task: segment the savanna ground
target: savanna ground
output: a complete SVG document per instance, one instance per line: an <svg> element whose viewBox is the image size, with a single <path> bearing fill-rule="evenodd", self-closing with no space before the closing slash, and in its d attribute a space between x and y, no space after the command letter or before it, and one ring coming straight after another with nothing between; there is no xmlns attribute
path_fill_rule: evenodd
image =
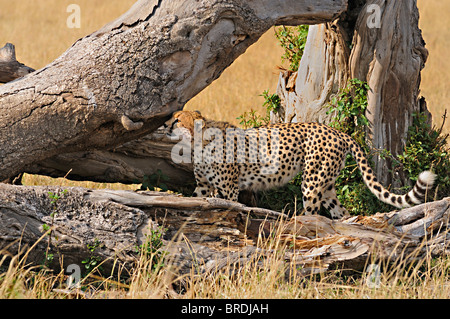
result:
<svg viewBox="0 0 450 319"><path fill-rule="evenodd" d="M205 298L450 298L450 260L445 258L424 260L405 269L399 265L381 273L379 288L367 285L367 273L354 277L345 277L332 274L313 280L294 279L285 282L282 260L275 258L267 261L267 271L262 272L254 268L243 269L241 275L236 278L224 277L194 279L183 297ZM37 69L43 67L64 52L77 39L94 31L126 11L136 0L41 0L37 1L23 0L0 0L0 47L7 42L15 43L18 61ZM222 76L187 104L186 109L199 110L208 117L239 124L237 117L251 108L263 113L261 93L265 90L275 92L278 76L278 66L282 66L281 57L283 52L271 28L257 43L252 46L225 71ZM418 0L420 15L420 24L430 55L422 74L421 93L426 97L435 125L440 126L449 97L450 69L450 18L444 12L450 12L450 2L438 0ZM3 265L0 269L0 298L66 298L66 294L51 289L65 282L66 278L63 273L51 274L26 267L18 259L8 268ZM99 278L95 284L93 278L85 278L85 286L104 291L94 297L163 297L167 291L167 278L164 271L156 272L149 266L149 259L142 257L138 268L126 282L120 283L111 279ZM86 182L73 182L63 179L53 179L39 176L25 175L23 182L27 185L50 185L81 186L91 188L136 189L136 185L106 184ZM81 28L70 29L66 25L68 5L74 3L81 6ZM444 126L444 132L450 133L450 120Z"/></svg>

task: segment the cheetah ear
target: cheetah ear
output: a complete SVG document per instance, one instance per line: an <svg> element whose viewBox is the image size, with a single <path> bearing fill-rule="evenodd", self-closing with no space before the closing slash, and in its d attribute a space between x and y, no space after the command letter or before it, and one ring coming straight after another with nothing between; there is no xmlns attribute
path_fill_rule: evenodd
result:
<svg viewBox="0 0 450 319"><path fill-rule="evenodd" d="M201 123L201 130L202 128L202 131L205 126L205 121L200 112L198 111L194 111L189 113L190 117L189 122L189 127L188 127L193 137L194 135L195 125L199 120Z"/></svg>
<svg viewBox="0 0 450 319"><path fill-rule="evenodd" d="M202 122L202 128L201 126L202 130L204 128L206 124L205 125L205 120L200 111L196 110L196 111L191 112L191 116L193 117L194 124L196 120L201 120Z"/></svg>

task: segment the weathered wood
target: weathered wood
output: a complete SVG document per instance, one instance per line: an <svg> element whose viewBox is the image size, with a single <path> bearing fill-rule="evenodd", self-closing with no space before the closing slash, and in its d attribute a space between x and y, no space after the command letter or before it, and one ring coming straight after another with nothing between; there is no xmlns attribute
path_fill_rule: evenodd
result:
<svg viewBox="0 0 450 319"><path fill-rule="evenodd" d="M322 216L298 216L290 220L285 215L264 209L250 207L226 200L211 198L186 198L176 195L157 192L138 192L69 188L64 193L62 188L48 187L27 187L2 184L0 188L0 253L13 256L33 246L27 257L27 263L42 264L50 242L50 251L54 256L53 263L48 266L56 268L65 267L70 264L79 264L92 255L87 246L99 243L94 255L105 260L103 267L108 270L119 263L131 268L137 260L136 247L142 244L151 230L161 225L164 230L164 250L168 252L169 264L180 273L188 273L194 270L204 272L215 272L235 261L241 262L270 257L274 252L260 243L263 238L277 239L284 243L284 252L286 261L300 270L299 275L306 275L344 266L351 270L361 270L369 260L388 260L392 263L412 261L431 253L433 256L448 253L450 198L395 212L366 217L360 216L341 221L334 221ZM44 234L43 223L52 227L51 240ZM53 204L48 192L62 196Z"/></svg>
<svg viewBox="0 0 450 319"><path fill-rule="evenodd" d="M394 155L399 155L403 151L408 129L412 124L412 116L414 112L426 112L426 104L419 98L420 74L429 55L419 28L419 16L416 1L397 1L371 0L365 1L357 0L349 2L349 9L335 21L310 27L304 53L297 72L281 72L277 90L282 102L281 112L278 119L283 121L320 122L327 123L333 118L333 114L327 114L328 109L324 106L330 101L330 97L344 87L349 79L355 78L367 82L371 89L368 93L368 105L366 116L370 123L368 127L368 144L377 150L384 149L388 150ZM402 172L394 172L390 158L381 158L380 152L374 152L375 173L381 184L396 187L407 186L410 182Z"/></svg>
<svg viewBox="0 0 450 319"><path fill-rule="evenodd" d="M93 149L108 149L143 136L155 130L175 111L181 109L185 103L220 76L225 69L266 31L275 24L319 23L333 20L347 8L347 0L298 1L294 0L273 1L265 0L244 1L240 0L225 1L221 0L138 0L127 13L92 34L80 39L56 60L25 78L0 87L0 103L2 107L2 115L0 119L0 180L5 180L20 173L24 167L56 155Z"/></svg>
<svg viewBox="0 0 450 319"><path fill-rule="evenodd" d="M0 83L6 83L22 77L34 71L35 70L21 63L16 60L15 48L13 44L7 42L4 47L0 48Z"/></svg>
<svg viewBox="0 0 450 319"><path fill-rule="evenodd" d="M419 98L421 77L420 72L424 68L428 55L419 25L419 14L416 1L387 2L382 0L369 0L363 9L356 23L353 41L354 46L349 60L351 77L367 81L371 89L368 93L368 105L366 116L371 124L368 128L369 139L375 149L388 149L394 156L402 153L404 148L408 130L412 124L414 112L422 111ZM392 175L392 160L376 154L374 158L376 175L387 185L391 184L395 187L407 185L404 174ZM366 9L370 4L380 9L380 19L379 27L370 27L367 22L373 12Z"/></svg>
<svg viewBox="0 0 450 319"><path fill-rule="evenodd" d="M331 96L336 93L345 86L349 78L348 65L348 59L350 51L345 41L346 37L344 32L338 23L326 23L324 24L309 26L308 37L305 46L304 53L298 69L294 72L290 71L281 71L279 77L277 89L277 93L281 100L281 107L277 114L279 118L273 121L294 122L318 122L327 124L333 119L334 113L327 114L328 110L324 105L329 102Z"/></svg>
<svg viewBox="0 0 450 319"><path fill-rule="evenodd" d="M302 58L299 64L298 70L280 72L277 88L277 93L280 97L282 105L279 112L275 113L274 121L293 122L318 122L328 124L335 114L327 114L328 108L324 107L333 95L338 93L347 83L350 78L349 61L351 50L350 46L356 21L365 3L365 0L354 0L349 2L347 10L334 21L310 26Z"/></svg>
<svg viewBox="0 0 450 319"><path fill-rule="evenodd" d="M163 182L172 190L186 190L195 187L195 181L192 164L188 163L174 163L171 156L172 148L178 141L167 137L164 130L158 130L152 133L108 150L89 150L58 155L28 166L22 170L27 173L44 175L54 177L65 177L72 180L77 180L107 183L122 183L126 184L141 183L153 175L159 174L158 169L168 178Z"/></svg>

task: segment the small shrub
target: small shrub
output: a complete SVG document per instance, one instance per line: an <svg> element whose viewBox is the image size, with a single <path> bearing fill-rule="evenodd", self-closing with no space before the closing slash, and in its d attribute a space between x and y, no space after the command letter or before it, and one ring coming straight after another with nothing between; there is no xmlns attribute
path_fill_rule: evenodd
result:
<svg viewBox="0 0 450 319"><path fill-rule="evenodd" d="M277 94L270 94L266 89L260 96L264 97L265 101L264 100L263 106L266 110L266 114L263 116L259 115L256 111L252 109L249 113L245 112L237 118L240 122L244 129L263 126L264 125L268 125L270 122L270 116L271 112L277 112L280 106L281 101Z"/></svg>
<svg viewBox="0 0 450 319"><path fill-rule="evenodd" d="M370 89L366 82L356 79L351 79L343 89L331 99L327 106L329 109L328 113L335 113L335 118L329 125L351 136L364 150L371 166L373 167L370 154L371 150L366 141L366 127L368 123L365 113L368 104L367 99L367 93ZM370 215L382 211L389 211L392 207L381 202L370 191L366 186L363 181L362 175L357 166L356 162L352 156L348 154L346 159L345 166L338 177L335 185L338 199L350 214L361 215Z"/></svg>
<svg viewBox="0 0 450 319"><path fill-rule="evenodd" d="M90 256L83 260L82 259L82 264L84 264L85 268L88 273L90 273L97 269L101 274L103 270L101 266L100 267L102 260L101 256L95 255L95 251L103 246L103 244L96 238L93 243L94 244L87 244L87 247L90 253Z"/></svg>
<svg viewBox="0 0 450 319"><path fill-rule="evenodd" d="M161 169L157 169L157 171L153 174L149 176L148 175L144 175L144 176L140 190L155 190L155 188L160 189L163 191L167 191L169 186L165 183L169 181L169 177L163 173Z"/></svg>
<svg viewBox="0 0 450 319"><path fill-rule="evenodd" d="M275 37L279 40L280 44L284 50L284 53L282 57L283 62L285 61L289 62L289 69L292 71L297 71L299 66L300 61L303 55L307 37L308 33L309 27L308 25L300 25L296 27L287 27L283 26L275 29Z"/></svg>
<svg viewBox="0 0 450 319"><path fill-rule="evenodd" d="M156 272L160 270L164 266L165 262L165 258L168 253L162 249L164 244L163 239L164 232L167 230L160 226L155 229L151 229L150 234L146 235L146 239L144 243L136 247L136 252L141 254L151 260L151 270Z"/></svg>
<svg viewBox="0 0 450 319"><path fill-rule="evenodd" d="M448 145L448 140L449 134L442 134L442 128L445 124L446 114L444 116L444 120L440 129L433 127L428 123L426 115L422 113L413 113L413 124L408 131L408 139L403 153L399 155L394 163L408 174L411 184L415 183L420 172L427 170L431 170L437 175L434 199L441 199L450 195L450 149Z"/></svg>

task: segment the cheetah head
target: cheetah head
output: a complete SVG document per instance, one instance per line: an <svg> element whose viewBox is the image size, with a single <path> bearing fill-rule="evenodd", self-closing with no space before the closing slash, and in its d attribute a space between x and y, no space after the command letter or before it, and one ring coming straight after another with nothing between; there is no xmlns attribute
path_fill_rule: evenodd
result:
<svg viewBox="0 0 450 319"><path fill-rule="evenodd" d="M164 126L168 131L167 136L173 136L178 134L174 134L174 129L181 129L182 134L190 138L194 136L194 125L196 120L205 120L199 111L178 111L173 114L171 119L164 124Z"/></svg>

